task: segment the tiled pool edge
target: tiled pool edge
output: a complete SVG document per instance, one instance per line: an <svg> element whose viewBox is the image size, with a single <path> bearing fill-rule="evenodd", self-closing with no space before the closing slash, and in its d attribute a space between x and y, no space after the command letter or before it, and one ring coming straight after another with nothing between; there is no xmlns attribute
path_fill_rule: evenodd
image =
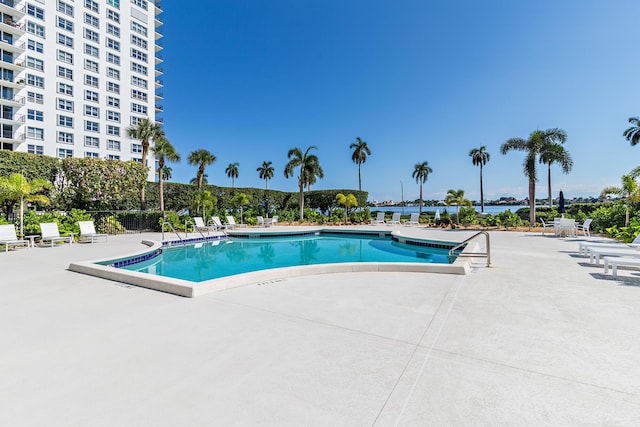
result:
<svg viewBox="0 0 640 427"><path fill-rule="evenodd" d="M150 247L140 251L113 259L113 257L97 260L70 263L68 270L114 281L186 297L194 297L237 287L251 285L267 281L309 275L356 272L415 272L465 275L470 271L469 262L464 257L464 252L451 264L395 263L347 263L325 264L279 268L247 273L200 282L194 282L166 277L155 276L143 273L101 265L107 262L134 257L142 257L159 250L164 246L161 242L146 240L141 242ZM409 240L416 241L424 240L411 237ZM468 244L464 251L471 249Z"/></svg>

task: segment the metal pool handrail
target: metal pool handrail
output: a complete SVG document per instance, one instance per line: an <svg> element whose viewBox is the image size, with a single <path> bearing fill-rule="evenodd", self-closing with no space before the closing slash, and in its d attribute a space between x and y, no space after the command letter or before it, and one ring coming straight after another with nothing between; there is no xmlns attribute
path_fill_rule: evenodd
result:
<svg viewBox="0 0 640 427"><path fill-rule="evenodd" d="M488 232L483 230L471 236L449 250L449 256L453 256L454 251L460 248L467 243L473 239L481 235L485 235L486 239L486 252L469 253L465 253L461 256L482 257L487 256L487 267L490 267L490 237Z"/></svg>
<svg viewBox="0 0 640 427"><path fill-rule="evenodd" d="M168 226L176 235L180 241L184 244L184 241L177 231L174 228L170 222L164 221L162 224L162 239L164 242L165 238L165 226Z"/></svg>

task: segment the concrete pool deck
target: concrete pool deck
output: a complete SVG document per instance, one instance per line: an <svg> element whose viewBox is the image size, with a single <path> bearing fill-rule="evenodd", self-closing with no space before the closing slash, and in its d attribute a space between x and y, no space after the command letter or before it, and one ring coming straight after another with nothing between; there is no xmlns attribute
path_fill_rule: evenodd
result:
<svg viewBox="0 0 640 427"><path fill-rule="evenodd" d="M583 425L638 426L640 417L640 270L620 270L618 280L603 275L603 267L589 266L588 259L577 256L579 238L557 238L534 233L491 231L492 266L486 269L483 259L474 260L470 275L382 272L324 274L270 281L189 299L67 271L70 262L109 257L143 249L142 239L158 239L160 235L140 234L109 237L109 242L16 250L0 254L0 381L0 426L68 426L351 425L355 426L526 425Z"/></svg>

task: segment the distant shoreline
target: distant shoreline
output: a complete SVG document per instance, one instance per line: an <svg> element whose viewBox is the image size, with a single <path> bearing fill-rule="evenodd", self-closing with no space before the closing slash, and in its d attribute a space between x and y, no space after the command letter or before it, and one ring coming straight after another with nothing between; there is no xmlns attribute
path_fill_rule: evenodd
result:
<svg viewBox="0 0 640 427"><path fill-rule="evenodd" d="M404 212L406 215L419 212L419 206L381 206L377 207L373 206L374 207L369 207L370 211L393 212ZM514 212L521 208L528 208L528 205L485 205L485 213L492 214L498 214L507 210ZM422 212L436 212L438 209L442 214L445 210L450 213L455 213L456 206L437 205L435 206L422 206ZM481 206L473 206L477 213L481 211Z"/></svg>

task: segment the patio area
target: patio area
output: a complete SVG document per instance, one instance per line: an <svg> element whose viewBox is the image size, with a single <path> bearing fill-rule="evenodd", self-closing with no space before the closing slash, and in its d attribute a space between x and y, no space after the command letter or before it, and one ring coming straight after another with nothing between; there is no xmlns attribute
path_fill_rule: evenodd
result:
<svg viewBox="0 0 640 427"><path fill-rule="evenodd" d="M640 270L620 270L616 281L577 255L579 238L557 238L534 233L491 231L492 268L485 267L483 258L475 260L469 275L383 272L341 273L272 280L193 298L185 298L67 271L68 263L115 256L143 249L142 239L160 239L157 234L111 236L107 242L16 250L0 254L0 335L4 340L0 356L0 424L15 426L45 425L49 426L302 425L388 426L393 425L583 425L640 426Z"/></svg>

